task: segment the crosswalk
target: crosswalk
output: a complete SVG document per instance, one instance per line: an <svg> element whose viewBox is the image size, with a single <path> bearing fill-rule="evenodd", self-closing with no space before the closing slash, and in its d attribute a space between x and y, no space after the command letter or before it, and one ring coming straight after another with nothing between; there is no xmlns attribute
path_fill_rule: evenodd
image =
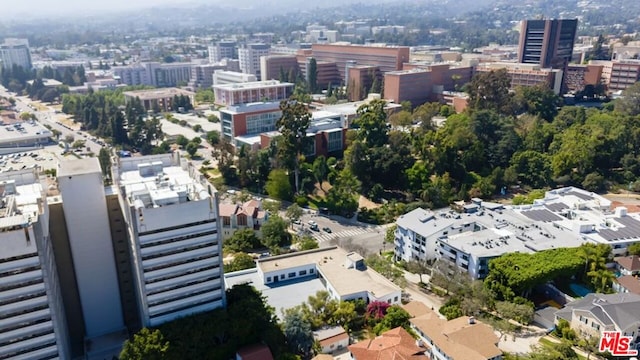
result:
<svg viewBox="0 0 640 360"><path fill-rule="evenodd" d="M363 226L353 227L346 230L331 233L327 233L323 231L319 232L314 232L313 237L320 243L329 241L332 239L337 238L339 239L357 236L367 233L380 233L384 234L386 230L385 226L380 225L378 226Z"/></svg>

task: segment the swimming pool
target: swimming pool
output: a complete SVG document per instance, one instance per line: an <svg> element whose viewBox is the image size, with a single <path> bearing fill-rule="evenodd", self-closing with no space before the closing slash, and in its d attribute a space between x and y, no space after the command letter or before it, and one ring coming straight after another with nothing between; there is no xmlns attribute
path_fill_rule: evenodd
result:
<svg viewBox="0 0 640 360"><path fill-rule="evenodd" d="M570 283L569 286L572 292L577 295L581 297L583 297L590 293L592 293L592 291L583 285L575 283Z"/></svg>

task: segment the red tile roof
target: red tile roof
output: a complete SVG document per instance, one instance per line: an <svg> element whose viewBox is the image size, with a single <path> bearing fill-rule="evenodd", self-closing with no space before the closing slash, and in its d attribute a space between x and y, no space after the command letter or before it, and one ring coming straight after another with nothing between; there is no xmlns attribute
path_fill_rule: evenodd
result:
<svg viewBox="0 0 640 360"><path fill-rule="evenodd" d="M617 257L614 259L620 266L629 271L640 271L640 259L637 255L633 255L631 256Z"/></svg>
<svg viewBox="0 0 640 360"><path fill-rule="evenodd" d="M423 353L426 349L418 346L415 339L403 328L399 327L388 331L373 339L364 340L348 347L355 360L426 360L429 358Z"/></svg>
<svg viewBox="0 0 640 360"><path fill-rule="evenodd" d="M630 293L632 293L640 295L640 278L630 275L625 275L627 276L622 276L614 280L616 281Z"/></svg>

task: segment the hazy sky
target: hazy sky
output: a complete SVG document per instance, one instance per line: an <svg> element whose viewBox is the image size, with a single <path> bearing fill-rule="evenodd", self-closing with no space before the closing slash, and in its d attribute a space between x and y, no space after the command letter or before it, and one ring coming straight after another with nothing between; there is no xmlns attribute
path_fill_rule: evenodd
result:
<svg viewBox="0 0 640 360"><path fill-rule="evenodd" d="M194 0L15 0L17 1L5 0L11 2L11 6L3 6L3 13L15 14L22 13L20 14L30 13L39 15L46 14L54 14L67 13L80 15L86 13L93 13L97 11L125 11L129 9L159 5L169 4L180 5L194 2Z"/></svg>

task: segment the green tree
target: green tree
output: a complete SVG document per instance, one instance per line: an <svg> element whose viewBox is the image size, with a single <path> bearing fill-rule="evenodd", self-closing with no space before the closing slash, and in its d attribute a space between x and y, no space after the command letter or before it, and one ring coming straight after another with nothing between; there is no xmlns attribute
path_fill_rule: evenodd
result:
<svg viewBox="0 0 640 360"><path fill-rule="evenodd" d="M303 213L303 212L302 208L298 205L294 203L287 208L286 212L286 216L293 224L293 222L298 220L302 217Z"/></svg>
<svg viewBox="0 0 640 360"><path fill-rule="evenodd" d="M233 259L228 264L224 266L225 273L243 270L248 269L255 268L256 266L255 260L249 255L245 253L236 253Z"/></svg>
<svg viewBox="0 0 640 360"><path fill-rule="evenodd" d="M511 114L512 110L512 99L509 92L511 84L511 81L506 69L499 69L483 73L479 73L475 75L467 86L467 91L469 95L469 108L471 111L482 110L492 110L504 114Z"/></svg>
<svg viewBox="0 0 640 360"><path fill-rule="evenodd" d="M354 120L353 124L360 129L357 134L358 139L363 140L368 148L384 146L387 142L389 126L387 122L387 115L385 111L386 102L383 100L374 100L366 104L361 105L357 110L357 114L358 118Z"/></svg>
<svg viewBox="0 0 640 360"><path fill-rule="evenodd" d="M635 83L623 91L622 97L615 101L615 110L620 113L626 115L635 116L640 114L640 81Z"/></svg>
<svg viewBox="0 0 640 360"><path fill-rule="evenodd" d="M308 88L311 93L315 93L318 91L317 76L317 63L316 59L312 57L309 61L309 66L307 72L308 84Z"/></svg>
<svg viewBox="0 0 640 360"><path fill-rule="evenodd" d="M198 150L199 146L197 143L192 142L188 142L185 149L190 156L193 157L195 156Z"/></svg>
<svg viewBox="0 0 640 360"><path fill-rule="evenodd" d="M106 148L102 147L99 152L98 157L104 178L110 178L111 176L111 156L109 152Z"/></svg>
<svg viewBox="0 0 640 360"><path fill-rule="evenodd" d="M629 244L628 251L630 255L635 255L640 256L640 243L634 243L630 245Z"/></svg>
<svg viewBox="0 0 640 360"><path fill-rule="evenodd" d="M296 101L285 100L280 103L280 110L283 112L281 118L276 122L276 126L282 135L277 141L278 151L280 156L290 167L294 172L295 192L299 193L300 189L299 185L300 157L306 149L309 140L305 134L310 124L311 116L304 104Z"/></svg>
<svg viewBox="0 0 640 360"><path fill-rule="evenodd" d="M292 195L292 188L289 179L289 177L285 170L281 169L273 169L269 174L265 187L267 194L271 197L280 200L287 200L291 199Z"/></svg>
<svg viewBox="0 0 640 360"><path fill-rule="evenodd" d="M327 180L328 175L330 171L330 169L327 163L326 159L322 154L314 160L313 165L313 174L316 180L319 184L321 191L323 182Z"/></svg>
<svg viewBox="0 0 640 360"><path fill-rule="evenodd" d="M169 348L169 342L165 341L162 333L158 329L154 330L150 330L147 328L143 328L136 334L134 334L133 340L126 340L118 359L125 360L158 360L166 358L166 354Z"/></svg>
<svg viewBox="0 0 640 360"><path fill-rule="evenodd" d="M530 114L538 116L546 121L551 122L558 112L558 109L562 102L561 98L552 91L547 84L540 84L535 86L521 86L516 88L515 93L515 100L522 109L524 111Z"/></svg>
<svg viewBox="0 0 640 360"><path fill-rule="evenodd" d="M389 307L386 311L386 313L380 322L375 326L373 330L376 335L379 335L384 332L395 328L400 326L406 329L410 329L410 325L409 321L411 317L407 311L397 305L394 305Z"/></svg>
<svg viewBox="0 0 640 360"><path fill-rule="evenodd" d="M314 341L313 334L310 323L305 319L301 313L297 312L286 312L283 321L283 331L287 341L290 350L307 358L310 357L311 352Z"/></svg>
<svg viewBox="0 0 640 360"><path fill-rule="evenodd" d="M270 216L266 222L261 226L262 237L261 241L264 246L267 247L275 252L281 247L289 243L291 236L287 230L288 226L284 219L275 214Z"/></svg>
<svg viewBox="0 0 640 360"><path fill-rule="evenodd" d="M313 238L313 237L306 235L301 237L298 241L298 250L302 251L306 250L310 250L319 248L319 246L318 241Z"/></svg>
<svg viewBox="0 0 640 360"><path fill-rule="evenodd" d="M249 250L254 249L260 244L259 240L252 229L249 228L237 229L229 239L225 240L224 244L225 248L230 251L239 252L245 252Z"/></svg>

